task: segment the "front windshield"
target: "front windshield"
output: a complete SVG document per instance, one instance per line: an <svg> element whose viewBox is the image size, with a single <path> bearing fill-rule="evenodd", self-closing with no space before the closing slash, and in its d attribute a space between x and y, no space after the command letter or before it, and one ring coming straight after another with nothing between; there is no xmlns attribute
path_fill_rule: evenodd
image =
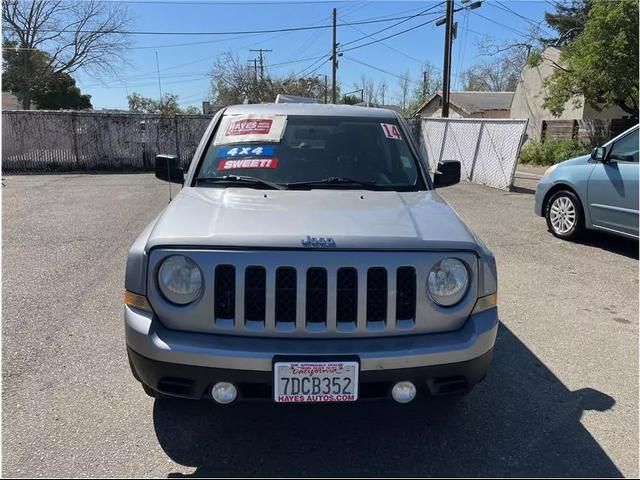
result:
<svg viewBox="0 0 640 480"><path fill-rule="evenodd" d="M338 188L409 191L424 190L425 186L415 158L395 120L337 116L289 116L271 119L257 118L235 120L233 116L224 117L216 136L207 149L196 178L196 186L223 187L230 185L221 177L245 181L244 186L251 188L264 188L264 183L251 183L246 179L257 179L291 189L318 188Z"/></svg>

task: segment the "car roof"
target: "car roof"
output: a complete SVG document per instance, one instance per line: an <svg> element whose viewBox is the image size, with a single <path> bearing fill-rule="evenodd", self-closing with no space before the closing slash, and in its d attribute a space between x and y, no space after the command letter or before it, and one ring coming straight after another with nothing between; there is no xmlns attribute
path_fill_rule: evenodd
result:
<svg viewBox="0 0 640 480"><path fill-rule="evenodd" d="M380 108L365 107L346 105L322 104L284 103L278 104L270 103L268 104L246 104L229 106L225 111L225 115L257 114L272 115L292 115L325 116L340 116L376 118L392 120L396 118L396 114L391 110Z"/></svg>

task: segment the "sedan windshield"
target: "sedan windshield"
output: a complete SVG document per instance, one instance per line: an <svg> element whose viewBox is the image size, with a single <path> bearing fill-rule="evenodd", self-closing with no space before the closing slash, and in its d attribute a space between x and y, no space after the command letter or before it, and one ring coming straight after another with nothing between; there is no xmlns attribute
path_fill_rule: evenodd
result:
<svg viewBox="0 0 640 480"><path fill-rule="evenodd" d="M398 124L393 120L336 116L290 116L268 118L239 118L231 116L224 117L213 141L209 144L197 175L195 185L206 187L218 187L239 186L253 188L315 189L320 188L413 191L426 189L417 162Z"/></svg>

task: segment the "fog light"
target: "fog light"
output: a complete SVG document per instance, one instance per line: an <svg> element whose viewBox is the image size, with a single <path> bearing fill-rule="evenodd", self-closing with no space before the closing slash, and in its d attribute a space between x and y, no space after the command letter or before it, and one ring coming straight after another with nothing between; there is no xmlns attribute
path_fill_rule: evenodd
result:
<svg viewBox="0 0 640 480"><path fill-rule="evenodd" d="M227 382L217 382L213 387L211 392L213 398L217 403L224 404L228 404L233 402L237 397L237 391L236 387L232 384Z"/></svg>
<svg viewBox="0 0 640 480"><path fill-rule="evenodd" d="M392 389L392 396L394 400L400 403L409 403L415 398L416 394L416 389L415 385L411 382L406 381L402 381L395 384Z"/></svg>

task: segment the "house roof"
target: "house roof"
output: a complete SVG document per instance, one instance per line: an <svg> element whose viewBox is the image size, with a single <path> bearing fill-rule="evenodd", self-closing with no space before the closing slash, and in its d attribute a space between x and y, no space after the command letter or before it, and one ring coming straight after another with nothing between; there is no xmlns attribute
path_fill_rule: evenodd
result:
<svg viewBox="0 0 640 480"><path fill-rule="evenodd" d="M495 110L506 110L510 109L514 92L499 92L477 91L462 91L458 92L450 92L450 103L454 105L466 113L471 114ZM429 97L418 109L416 113L420 112L430 103L434 100L442 96L441 92L437 92Z"/></svg>

